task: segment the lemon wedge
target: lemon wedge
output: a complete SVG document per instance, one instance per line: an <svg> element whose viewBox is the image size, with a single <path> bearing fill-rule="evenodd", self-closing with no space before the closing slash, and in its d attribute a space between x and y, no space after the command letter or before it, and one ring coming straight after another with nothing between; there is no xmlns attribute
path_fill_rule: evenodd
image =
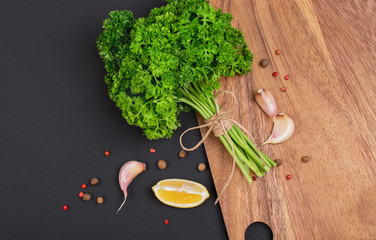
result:
<svg viewBox="0 0 376 240"><path fill-rule="evenodd" d="M179 208L192 208L198 206L204 202L209 196L209 194L205 186L199 183L193 181L182 179L167 179L159 181L155 186L151 187L156 197L163 203L167 205Z"/></svg>

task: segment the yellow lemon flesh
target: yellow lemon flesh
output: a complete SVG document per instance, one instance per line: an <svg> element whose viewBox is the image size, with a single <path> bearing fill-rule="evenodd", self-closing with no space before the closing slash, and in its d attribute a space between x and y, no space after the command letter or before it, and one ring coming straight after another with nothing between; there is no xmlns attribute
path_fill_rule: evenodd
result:
<svg viewBox="0 0 376 240"><path fill-rule="evenodd" d="M179 208L190 208L198 206L204 202L209 196L209 194L205 186L199 183L193 181L182 179L167 179L159 181L155 186L151 187L156 197L163 203L167 205Z"/></svg>

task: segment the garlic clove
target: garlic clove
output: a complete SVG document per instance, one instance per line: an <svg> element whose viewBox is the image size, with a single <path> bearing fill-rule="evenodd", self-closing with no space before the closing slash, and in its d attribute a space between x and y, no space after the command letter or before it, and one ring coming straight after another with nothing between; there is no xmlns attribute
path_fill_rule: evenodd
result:
<svg viewBox="0 0 376 240"><path fill-rule="evenodd" d="M120 169L118 179L119 177L119 183L120 187L123 192L124 196L124 200L123 202L119 208L116 213L118 213L121 209L126 201L127 195L127 189L129 185L137 175L146 170L146 164L144 163L132 160L125 163Z"/></svg>
<svg viewBox="0 0 376 240"><path fill-rule="evenodd" d="M263 143L259 146L267 144L275 144L280 143L285 141L291 137L294 131L294 123L292 119L286 114L282 113L279 113L274 119L274 123L272 132L268 139Z"/></svg>
<svg viewBox="0 0 376 240"><path fill-rule="evenodd" d="M273 119L277 116L277 106L274 98L271 93L266 89L263 88L259 89L255 95L255 98L257 103L268 116Z"/></svg>

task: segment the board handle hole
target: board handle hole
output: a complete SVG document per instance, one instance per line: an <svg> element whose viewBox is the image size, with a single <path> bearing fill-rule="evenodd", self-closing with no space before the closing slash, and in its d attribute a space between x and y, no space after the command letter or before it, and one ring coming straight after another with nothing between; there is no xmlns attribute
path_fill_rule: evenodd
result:
<svg viewBox="0 0 376 240"><path fill-rule="evenodd" d="M245 240L272 240L273 238L273 234L271 229L266 223L260 222L254 222L248 226L245 232Z"/></svg>

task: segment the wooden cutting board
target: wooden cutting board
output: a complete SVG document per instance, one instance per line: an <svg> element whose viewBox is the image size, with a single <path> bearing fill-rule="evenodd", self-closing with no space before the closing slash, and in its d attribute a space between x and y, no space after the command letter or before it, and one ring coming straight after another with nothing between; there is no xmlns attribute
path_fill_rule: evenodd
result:
<svg viewBox="0 0 376 240"><path fill-rule="evenodd" d="M272 123L254 101L254 92L261 87L269 89L275 97L280 112L286 113L294 119L296 129L291 139L281 144L261 147L273 159L280 158L283 162L281 166L270 171L268 175L249 186L238 168L228 188L220 200L220 204L230 240L242 240L248 224L258 221L264 222L271 227L275 239L292 240L327 239L376 239L376 44L376 0L354 0L350 1L330 0L212 0L210 4L234 15L233 25L243 31L250 48L255 56L253 70L249 75L222 80L222 90L234 91L241 104L232 116L250 130L258 144L266 139L272 128ZM232 159L219 140L212 136L204 143L217 192L222 189L231 171ZM258 64L262 58L270 59L271 63L267 68L261 68ZM300 159L304 154L310 157L309 163L302 163ZM283 52L279 56L274 53L278 48ZM287 87L287 93L280 92L283 86ZM287 82L283 77L287 74L291 77ZM278 77L271 77L274 71L278 72ZM286 180L286 174L291 174L291 180Z"/></svg>

